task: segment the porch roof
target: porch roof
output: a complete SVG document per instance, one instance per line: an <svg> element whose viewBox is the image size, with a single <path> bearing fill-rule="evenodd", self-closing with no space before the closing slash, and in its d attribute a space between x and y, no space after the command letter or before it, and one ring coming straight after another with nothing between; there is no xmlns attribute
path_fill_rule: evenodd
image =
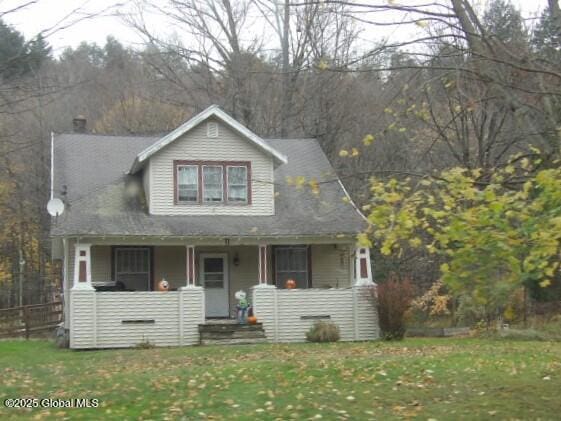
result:
<svg viewBox="0 0 561 421"><path fill-rule="evenodd" d="M148 214L142 189L141 176L125 174L136 154L153 142L154 138L68 134L58 135L55 141L55 162L54 185L55 197L66 186L67 209L51 227L51 236L92 236L96 235L145 236L213 236L244 237L326 235L353 234L365 229L365 221L353 205L343 200L346 194L326 156L315 139L271 139L266 142L288 157L288 162L275 168L275 216L227 216L219 215L189 216L165 216ZM312 194L309 188L296 189L285 182L287 176L302 176L328 182L322 183L318 195Z"/></svg>

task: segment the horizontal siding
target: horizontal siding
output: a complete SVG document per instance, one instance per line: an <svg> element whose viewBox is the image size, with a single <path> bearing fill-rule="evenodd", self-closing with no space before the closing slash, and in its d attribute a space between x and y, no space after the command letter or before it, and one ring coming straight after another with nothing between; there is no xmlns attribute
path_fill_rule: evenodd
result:
<svg viewBox="0 0 561 421"><path fill-rule="evenodd" d="M172 346L197 344L199 342L198 325L204 321L204 293L200 288L167 293L149 292L110 292L72 291L72 310L71 348L109 348L132 347L147 341L157 346ZM154 324L137 324L123 323L123 320L154 320Z"/></svg>
<svg viewBox="0 0 561 421"><path fill-rule="evenodd" d="M150 175L151 185L149 189L150 213L161 215L200 215L204 214L229 215L274 215L273 160L251 143L221 123L219 123L219 138L206 138L206 121L198 126L160 151L150 158ZM173 160L250 161L252 174L252 204L247 206L203 205L174 205Z"/></svg>
<svg viewBox="0 0 561 421"><path fill-rule="evenodd" d="M363 340L375 339L379 337L376 307L367 292L367 288L323 289L305 289L287 290L272 288L258 288L253 288L253 302L256 316L263 324L268 340L282 342L304 342L306 333L312 326L316 320L306 319L302 320L302 316L329 316L329 320L339 327L342 341Z"/></svg>
<svg viewBox="0 0 561 421"><path fill-rule="evenodd" d="M348 246L342 245L332 245L327 244L323 245L311 245L312 265L312 286L315 288L343 288L350 287L352 283L350 276L349 262L350 258Z"/></svg>
<svg viewBox="0 0 561 421"><path fill-rule="evenodd" d="M106 282L112 280L111 261L111 247L102 245L93 245L91 248L91 265L92 281L93 283L100 282Z"/></svg>
<svg viewBox="0 0 561 421"><path fill-rule="evenodd" d="M186 286L186 246L159 246L154 248L154 275L156 284L164 278L169 282L171 288L177 288Z"/></svg>

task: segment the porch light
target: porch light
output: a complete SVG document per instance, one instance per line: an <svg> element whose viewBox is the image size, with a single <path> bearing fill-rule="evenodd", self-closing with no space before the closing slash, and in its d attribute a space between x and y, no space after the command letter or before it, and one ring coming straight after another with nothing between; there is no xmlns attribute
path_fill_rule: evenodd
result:
<svg viewBox="0 0 561 421"><path fill-rule="evenodd" d="M236 252L233 258L233 263L235 267L239 266L240 262L239 256L237 252Z"/></svg>

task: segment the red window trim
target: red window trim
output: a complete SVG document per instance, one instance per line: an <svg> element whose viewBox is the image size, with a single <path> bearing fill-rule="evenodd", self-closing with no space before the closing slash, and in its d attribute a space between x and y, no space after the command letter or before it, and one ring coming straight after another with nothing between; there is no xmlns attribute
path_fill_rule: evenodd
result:
<svg viewBox="0 0 561 421"><path fill-rule="evenodd" d="M251 161L220 161L198 160L173 160L174 182L174 205L207 205L214 206L218 205L241 206L246 206L251 205L252 201L251 166ZM203 174L202 166L222 166L223 186L223 198L222 202L203 202ZM198 167L198 189L196 202L191 202L179 201L178 196L178 167L185 166L192 165ZM247 168L247 202L228 201L227 166L242 166Z"/></svg>

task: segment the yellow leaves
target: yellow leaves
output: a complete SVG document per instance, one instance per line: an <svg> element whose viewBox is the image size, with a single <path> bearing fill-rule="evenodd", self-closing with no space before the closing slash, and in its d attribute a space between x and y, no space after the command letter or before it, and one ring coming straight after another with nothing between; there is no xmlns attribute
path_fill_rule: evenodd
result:
<svg viewBox="0 0 561 421"><path fill-rule="evenodd" d="M303 176L298 176L294 179L294 183L297 189L303 188L306 183L306 178Z"/></svg>
<svg viewBox="0 0 561 421"><path fill-rule="evenodd" d="M416 25L422 28L427 28L429 24L428 21L424 20L420 20L414 23L416 24Z"/></svg>
<svg viewBox="0 0 561 421"><path fill-rule="evenodd" d="M547 279L540 281L539 283L540 287L545 288L551 285L551 280Z"/></svg>
<svg viewBox="0 0 561 421"><path fill-rule="evenodd" d="M357 148L353 147L351 151L351 157L355 157L359 156L359 152Z"/></svg>
<svg viewBox="0 0 561 421"><path fill-rule="evenodd" d="M450 272L450 268L448 264L449 263L445 263L440 266L440 268L441 272L446 274L446 273Z"/></svg>
<svg viewBox="0 0 561 421"><path fill-rule="evenodd" d="M384 244L381 248L380 250L383 255L387 256L391 255L391 246L387 244Z"/></svg>
<svg viewBox="0 0 561 421"><path fill-rule="evenodd" d="M366 146L369 146L374 142L375 138L372 134L368 134L362 139L362 143Z"/></svg>
<svg viewBox="0 0 561 421"><path fill-rule="evenodd" d="M339 152L339 156L341 157L345 157L349 156L349 152L345 149L341 149Z"/></svg>
<svg viewBox="0 0 561 421"><path fill-rule="evenodd" d="M509 165L505 167L504 170L507 174L512 174L516 171L515 170L514 166L510 165Z"/></svg>
<svg viewBox="0 0 561 421"><path fill-rule="evenodd" d="M327 60L323 59L321 59L318 64L318 66L317 66L319 70L324 71L328 69L329 68L329 64L328 64Z"/></svg>
<svg viewBox="0 0 561 421"><path fill-rule="evenodd" d="M422 244L422 240L420 238L416 237L409 239L409 244L413 247L415 248L420 246Z"/></svg>
<svg viewBox="0 0 561 421"><path fill-rule="evenodd" d="M368 248L372 247L372 243L367 234L365 233L359 233L357 236L357 246L360 247Z"/></svg>
<svg viewBox="0 0 561 421"><path fill-rule="evenodd" d="M350 203L350 200L348 196L345 196L340 199L345 203Z"/></svg>
<svg viewBox="0 0 561 421"><path fill-rule="evenodd" d="M314 178L312 178L308 183L313 194L315 195L319 195L320 191L318 180Z"/></svg>

